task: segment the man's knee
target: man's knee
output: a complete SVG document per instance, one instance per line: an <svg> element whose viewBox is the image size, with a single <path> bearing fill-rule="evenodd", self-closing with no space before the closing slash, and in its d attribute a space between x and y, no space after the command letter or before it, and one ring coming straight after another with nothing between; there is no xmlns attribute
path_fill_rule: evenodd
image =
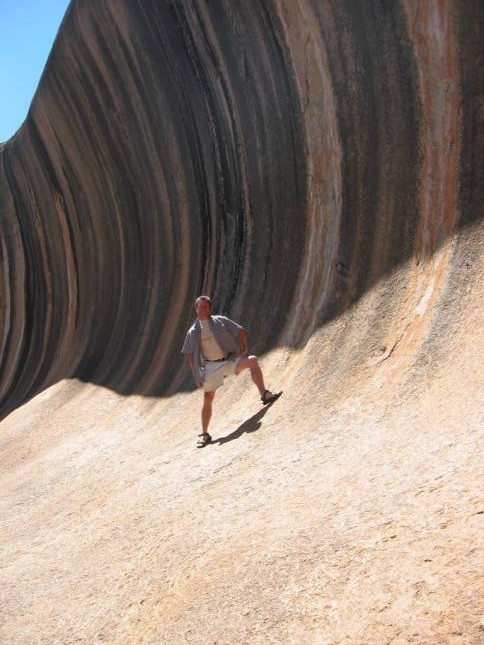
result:
<svg viewBox="0 0 484 645"><path fill-rule="evenodd" d="M258 359L257 356L253 355L252 355L248 357L249 364L249 368L252 370L253 369L258 369L259 367Z"/></svg>
<svg viewBox="0 0 484 645"><path fill-rule="evenodd" d="M242 371L246 369L253 371L259 368L258 360L256 356L253 355L246 357L237 360L236 364L235 373L237 375Z"/></svg>
<svg viewBox="0 0 484 645"><path fill-rule="evenodd" d="M210 391L212 392L204 392L204 404L206 404L210 405L212 402L215 396L215 391Z"/></svg>

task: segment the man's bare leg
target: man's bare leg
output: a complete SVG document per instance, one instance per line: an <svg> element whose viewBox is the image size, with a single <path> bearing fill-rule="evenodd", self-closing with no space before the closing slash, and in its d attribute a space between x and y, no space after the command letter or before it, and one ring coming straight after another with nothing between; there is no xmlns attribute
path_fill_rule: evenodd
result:
<svg viewBox="0 0 484 645"><path fill-rule="evenodd" d="M236 368L235 373L238 374L245 369L250 369L252 379L254 383L258 389L261 397L263 397L266 390L263 375L256 356L251 356L247 357L242 357L238 359Z"/></svg>
<svg viewBox="0 0 484 645"><path fill-rule="evenodd" d="M208 433L208 429L212 414L212 403L215 396L215 390L210 392L204 392L204 398L201 416L203 433Z"/></svg>

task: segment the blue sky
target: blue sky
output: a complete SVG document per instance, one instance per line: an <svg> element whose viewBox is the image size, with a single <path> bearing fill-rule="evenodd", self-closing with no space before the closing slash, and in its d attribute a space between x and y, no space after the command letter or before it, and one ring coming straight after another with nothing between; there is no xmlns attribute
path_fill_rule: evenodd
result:
<svg viewBox="0 0 484 645"><path fill-rule="evenodd" d="M0 0L0 86L1 90L0 109L0 143L8 140L18 129L25 119L59 27L70 0Z"/></svg>

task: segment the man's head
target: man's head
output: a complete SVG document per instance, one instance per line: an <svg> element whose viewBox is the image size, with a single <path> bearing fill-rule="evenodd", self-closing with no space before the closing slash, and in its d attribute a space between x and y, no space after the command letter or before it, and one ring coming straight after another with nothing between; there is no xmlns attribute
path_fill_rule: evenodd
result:
<svg viewBox="0 0 484 645"><path fill-rule="evenodd" d="M195 301L195 308L197 316L200 320L206 320L210 317L212 309L212 302L209 296L203 295L198 297Z"/></svg>

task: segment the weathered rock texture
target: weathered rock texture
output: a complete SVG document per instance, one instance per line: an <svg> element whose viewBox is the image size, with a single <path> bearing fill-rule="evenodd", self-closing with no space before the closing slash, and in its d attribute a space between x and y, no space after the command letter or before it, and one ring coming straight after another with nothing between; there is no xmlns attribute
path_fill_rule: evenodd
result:
<svg viewBox="0 0 484 645"><path fill-rule="evenodd" d="M479 625L477 466L482 339L483 74L484 11L481 0L362 2L319 0L74 0L65 17L25 124L0 150L1 264L0 352L4 507L6 558L3 570L4 642L221 643L478 643ZM179 355L196 294L211 293L218 309L249 327L252 350L262 355L268 380L285 387L285 396L266 415L257 413L247 377L226 386L213 427L220 444L201 453L192 452L200 402Z"/></svg>

